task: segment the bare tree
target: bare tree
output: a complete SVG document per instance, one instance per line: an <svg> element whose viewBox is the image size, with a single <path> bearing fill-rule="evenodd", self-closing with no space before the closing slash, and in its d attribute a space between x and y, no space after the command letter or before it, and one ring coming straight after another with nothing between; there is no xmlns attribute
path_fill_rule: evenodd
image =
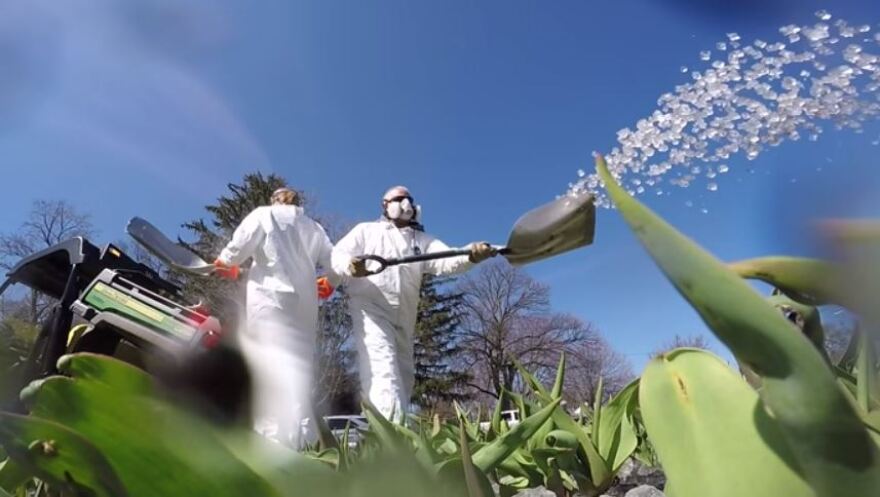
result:
<svg viewBox="0 0 880 497"><path fill-rule="evenodd" d="M619 391L635 378L631 365L627 358L613 349L598 333L594 339L585 342L580 347L576 347L570 352L564 387L566 401L575 404L592 401L595 397L600 377L602 379L604 396L610 397Z"/></svg>
<svg viewBox="0 0 880 497"><path fill-rule="evenodd" d="M0 235L0 267L10 269L19 259L75 236L90 236L95 233L89 215L80 212L64 200L39 200L34 203L27 219L16 232ZM32 290L29 299L30 314L27 319L33 324L39 323L43 318L49 302Z"/></svg>
<svg viewBox="0 0 880 497"><path fill-rule="evenodd" d="M680 335L676 334L674 338L666 342L653 352L651 354L652 358L658 357L668 351L678 348L696 348L711 351L712 349L707 338L703 334L689 335Z"/></svg>
<svg viewBox="0 0 880 497"><path fill-rule="evenodd" d="M461 355L460 359L473 377L469 386L482 394L484 400L487 396L497 398L502 390L520 391L524 388L512 360L513 358L546 383L551 382L561 353L567 353L567 382L566 394L574 401L584 401L594 389L599 376L614 376L614 382L622 382L630 369L621 356L609 355L610 348L595 328L573 316L552 312L549 301L549 288L502 261L489 263L476 272L462 279L457 289L463 296L464 313L460 329Z"/></svg>

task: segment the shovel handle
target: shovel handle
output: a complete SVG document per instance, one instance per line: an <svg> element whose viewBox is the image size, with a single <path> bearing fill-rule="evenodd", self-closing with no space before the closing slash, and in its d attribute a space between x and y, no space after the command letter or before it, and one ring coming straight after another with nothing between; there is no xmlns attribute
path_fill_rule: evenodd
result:
<svg viewBox="0 0 880 497"><path fill-rule="evenodd" d="M450 249L452 250L441 251L409 256L398 258L384 258L380 256L372 255L366 255L358 256L359 259L373 261L379 264L379 267L373 270L368 270L368 275L373 275L381 273L388 267L402 264L447 258L465 256L471 253L471 249ZM497 252L502 255L509 252L508 247L500 247Z"/></svg>

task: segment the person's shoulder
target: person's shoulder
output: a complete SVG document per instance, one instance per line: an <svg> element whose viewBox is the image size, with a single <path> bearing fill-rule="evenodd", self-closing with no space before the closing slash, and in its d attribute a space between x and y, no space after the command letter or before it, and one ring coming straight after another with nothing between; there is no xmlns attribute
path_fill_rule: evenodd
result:
<svg viewBox="0 0 880 497"><path fill-rule="evenodd" d="M270 206L259 206L252 210L247 216L248 218L257 219L263 219L271 215L271 211Z"/></svg>
<svg viewBox="0 0 880 497"><path fill-rule="evenodd" d="M326 231L322 224L320 222L304 212L304 210L300 207L296 207L296 211L291 213L297 222L307 225L313 228L317 231L321 233L325 233Z"/></svg>
<svg viewBox="0 0 880 497"><path fill-rule="evenodd" d="M384 230L388 228L387 223L380 221L365 221L359 223L355 225L352 231L361 231Z"/></svg>

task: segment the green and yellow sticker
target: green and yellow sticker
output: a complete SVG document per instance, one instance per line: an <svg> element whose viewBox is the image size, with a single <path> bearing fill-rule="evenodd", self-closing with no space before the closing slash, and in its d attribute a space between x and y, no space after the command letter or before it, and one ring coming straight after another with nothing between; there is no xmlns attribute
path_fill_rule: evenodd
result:
<svg viewBox="0 0 880 497"><path fill-rule="evenodd" d="M167 333L179 339L188 340L192 337L193 329L152 307L120 291L115 289L104 283L98 282L86 296L85 302L99 311L113 311L151 327Z"/></svg>

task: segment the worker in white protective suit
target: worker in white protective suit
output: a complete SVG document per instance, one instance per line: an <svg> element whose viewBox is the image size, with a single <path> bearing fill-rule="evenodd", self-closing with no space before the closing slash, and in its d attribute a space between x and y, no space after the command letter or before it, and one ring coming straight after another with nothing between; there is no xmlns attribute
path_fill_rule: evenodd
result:
<svg viewBox="0 0 880 497"><path fill-rule="evenodd" d="M318 318L318 290L316 286L316 265L327 270L330 283L336 285L338 278L331 268L332 245L322 226L307 216L299 205L297 192L284 188L273 193L270 205L257 208L246 217L234 232L232 239L214 262L219 274L236 278L238 265L253 257L253 263L247 275L246 309L246 324L239 334L240 347L251 371L253 388L253 413L257 428L272 437L273 425L278 426L274 438L295 448L299 447L301 419L312 416L310 397Z"/></svg>
<svg viewBox="0 0 880 497"><path fill-rule="evenodd" d="M496 254L496 250L485 242L471 243L470 255L391 266L378 274L368 275L367 262L357 256L376 255L387 259L450 250L443 242L424 232L418 222L418 210L408 189L399 186L387 190L382 201L383 217L376 221L357 224L333 249L333 269L345 278L350 299L349 304L358 356L358 364L362 393L386 418L398 420L403 418L409 406L415 380L413 344L422 274L445 275L459 273L467 270L477 263Z"/></svg>

